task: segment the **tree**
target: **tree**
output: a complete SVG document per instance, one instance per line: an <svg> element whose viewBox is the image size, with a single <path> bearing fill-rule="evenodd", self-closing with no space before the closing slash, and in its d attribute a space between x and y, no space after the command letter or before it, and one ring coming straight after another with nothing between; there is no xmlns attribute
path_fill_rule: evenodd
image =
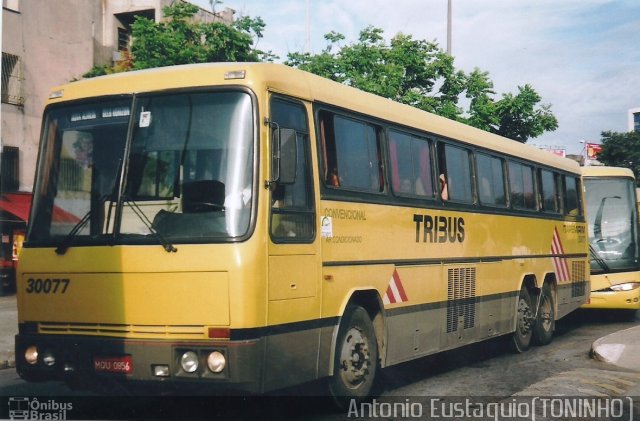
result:
<svg viewBox="0 0 640 421"><path fill-rule="evenodd" d="M255 61L271 61L277 57L270 52L261 51L257 47L257 42L263 35L265 24L261 18L241 17L230 24L219 22L208 23L196 21L192 17L200 10L196 5L184 2L177 2L163 9L165 20L159 22L140 16L132 23L132 42L130 54L126 52L124 59L111 66L96 66L83 76L88 77L134 69L140 69L181 64L230 61L238 62ZM218 2L211 2L213 7Z"/></svg>
<svg viewBox="0 0 640 421"><path fill-rule="evenodd" d="M334 31L324 36L329 45L320 53L315 55L297 52L289 53L285 64L302 69L357 88L382 96L522 142L557 128L558 124L548 105L540 105L541 98L529 84L518 88L518 94L504 94L500 100L494 99L493 83L488 74L477 69L468 74L455 69L453 57L446 54L436 43L415 39L411 36L399 33L386 43L381 29L370 26L361 31L357 42L341 46L344 36ZM460 104L463 96L467 98L468 107L464 109Z"/></svg>
<svg viewBox="0 0 640 421"><path fill-rule="evenodd" d="M601 133L601 138L602 149L598 155L597 159L605 165L610 166L615 166L628 168L632 170L636 176L636 180L640 180L640 132L621 132L605 131Z"/></svg>

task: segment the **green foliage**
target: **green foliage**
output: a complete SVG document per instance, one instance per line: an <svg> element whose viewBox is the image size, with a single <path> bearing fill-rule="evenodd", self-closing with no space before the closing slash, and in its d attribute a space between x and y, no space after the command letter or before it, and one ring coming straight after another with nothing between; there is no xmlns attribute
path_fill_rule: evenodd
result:
<svg viewBox="0 0 640 421"><path fill-rule="evenodd" d="M83 78L90 78L104 75L109 74L110 70L110 66L103 65L101 66L95 65L97 66L94 66L87 72L82 75Z"/></svg>
<svg viewBox="0 0 640 421"><path fill-rule="evenodd" d="M174 4L163 9L164 20L159 22L139 16L132 25L132 44L130 54L126 54L125 59L114 66L97 66L82 76L90 77L122 71L182 64L231 61L236 62L259 61L273 61L276 57L271 53L257 49L257 42L263 35L265 24L261 18L252 18L245 16L235 20L231 25L219 22L208 23L196 21L192 18L200 9L191 3L175 2ZM212 7L221 2L213 0Z"/></svg>
<svg viewBox="0 0 640 421"><path fill-rule="evenodd" d="M159 23L143 17L138 17L132 26L132 46L133 68L137 69L182 64L231 61L238 62L272 60L274 56L254 48L253 38L261 38L265 23L259 18L242 17L234 21L232 25L219 22L209 23L197 22L190 19L198 12L198 7L189 3L177 2L173 5L163 9L165 20Z"/></svg>
<svg viewBox="0 0 640 421"><path fill-rule="evenodd" d="M343 46L344 36L334 31L324 36L329 45L320 53L315 55L297 52L289 53L285 64L302 69L357 88L498 134L523 142L557 128L558 124L548 105L540 105L541 98L530 85L520 86L517 94L505 94L497 101L488 73L476 69L469 74L455 69L453 57L449 56L434 42L413 39L411 35L399 33L386 44L381 28L368 27L361 31L357 42ZM460 104L463 97L467 99L465 108Z"/></svg>
<svg viewBox="0 0 640 421"><path fill-rule="evenodd" d="M640 132L620 132L606 131L601 134L602 151L598 154L598 160L605 165L629 168L634 172L637 181L640 181Z"/></svg>
<svg viewBox="0 0 640 421"><path fill-rule="evenodd" d="M499 122L494 131L498 134L522 142L526 142L529 137L538 137L546 131L550 131L555 130L558 126L557 120L550 111L550 106L545 104L541 105L536 109L536 105L540 102L541 98L529 84L522 87L518 87L518 94L514 95L510 93L503 95L502 99L495 103L496 115Z"/></svg>

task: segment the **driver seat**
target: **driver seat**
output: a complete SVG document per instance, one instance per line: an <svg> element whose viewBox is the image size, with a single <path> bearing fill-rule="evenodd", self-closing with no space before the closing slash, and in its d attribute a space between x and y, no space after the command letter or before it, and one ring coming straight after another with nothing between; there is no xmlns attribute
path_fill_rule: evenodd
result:
<svg viewBox="0 0 640 421"><path fill-rule="evenodd" d="M219 207L220 210L224 210L225 192L225 184L217 180L196 180L198 181L187 182L182 185L182 207L183 213L192 213L209 212L213 210L212 207Z"/></svg>

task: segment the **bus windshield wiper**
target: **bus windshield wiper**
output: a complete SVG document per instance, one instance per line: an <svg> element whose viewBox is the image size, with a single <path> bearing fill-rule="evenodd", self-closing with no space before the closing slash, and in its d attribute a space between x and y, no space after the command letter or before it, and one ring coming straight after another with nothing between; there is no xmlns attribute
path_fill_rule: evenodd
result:
<svg viewBox="0 0 640 421"><path fill-rule="evenodd" d="M76 235L87 223L91 219L92 209L90 209L70 231L62 241L55 249L56 254L62 255L66 253Z"/></svg>
<svg viewBox="0 0 640 421"><path fill-rule="evenodd" d="M80 231L90 221L93 214L94 209L90 208L88 212L77 222L65 237L60 244L56 247L55 252L60 255L65 254L68 249L71 245L74 239ZM98 200L99 203L104 204L109 198L112 203L113 201L113 195L102 195Z"/></svg>
<svg viewBox="0 0 640 421"><path fill-rule="evenodd" d="M71 230L55 250L57 254L61 255L65 254L69 247L70 247L73 240L78 233L87 223L91 218L94 209L91 205L89 210ZM117 197L117 188L119 177L116 177L111 188L111 193L100 196L98 200L99 205L103 205L109 198L112 205L115 201L114 198ZM111 210L112 206L110 204L108 213L106 227L108 227L111 214ZM118 161L116 168L117 174L123 162L121 158Z"/></svg>
<svg viewBox="0 0 640 421"><path fill-rule="evenodd" d="M177 252L177 248L162 235L154 228L152 223L149 219L139 207L135 201L129 199L128 197L124 197L124 201L130 206L136 216L142 221L145 226L156 238L167 252Z"/></svg>
<svg viewBox="0 0 640 421"><path fill-rule="evenodd" d="M592 259L605 271L609 273L610 269L608 265L600 255L596 249L590 244L589 245L589 249Z"/></svg>

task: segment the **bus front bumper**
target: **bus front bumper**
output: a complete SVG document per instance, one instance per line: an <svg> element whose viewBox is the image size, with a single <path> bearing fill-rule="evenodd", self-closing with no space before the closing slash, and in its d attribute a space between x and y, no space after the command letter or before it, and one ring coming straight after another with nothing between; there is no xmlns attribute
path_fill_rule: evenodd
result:
<svg viewBox="0 0 640 421"><path fill-rule="evenodd" d="M184 341L142 340L64 335L20 334L15 336L16 366L18 374L27 381L63 380L71 384L89 385L98 382L129 383L134 384L184 386L207 384L227 390L243 391L252 393L261 391L261 364L264 352L263 339L240 341ZM216 352L213 367L220 372L213 372L207 359Z"/></svg>
<svg viewBox="0 0 640 421"><path fill-rule="evenodd" d="M636 288L628 291L592 291L590 294L590 299L589 303L582 306L582 308L599 309L640 310L640 288Z"/></svg>

